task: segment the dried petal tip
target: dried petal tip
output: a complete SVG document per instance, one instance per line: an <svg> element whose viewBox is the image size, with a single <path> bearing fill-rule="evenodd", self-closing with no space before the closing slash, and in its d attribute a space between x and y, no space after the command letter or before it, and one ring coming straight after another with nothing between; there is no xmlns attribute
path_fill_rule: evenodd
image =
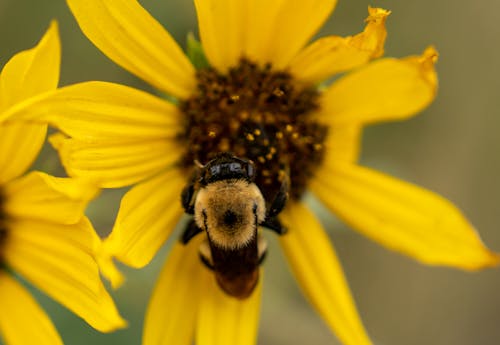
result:
<svg viewBox="0 0 500 345"><path fill-rule="evenodd" d="M391 11L380 8L377 8L369 6L368 9L369 15L365 20L366 23L382 24L385 23L386 18L391 14Z"/></svg>
<svg viewBox="0 0 500 345"><path fill-rule="evenodd" d="M436 64L438 60L439 54L435 48L434 46L428 46L424 51L420 59L422 64L428 64L430 68L431 67L435 64Z"/></svg>
<svg viewBox="0 0 500 345"><path fill-rule="evenodd" d="M424 80L426 80L429 84L434 86L434 92L437 88L438 81L436 72L434 67L438 60L439 55L437 51L433 46L428 46L424 51L421 56L417 57L417 62L420 66L421 74Z"/></svg>

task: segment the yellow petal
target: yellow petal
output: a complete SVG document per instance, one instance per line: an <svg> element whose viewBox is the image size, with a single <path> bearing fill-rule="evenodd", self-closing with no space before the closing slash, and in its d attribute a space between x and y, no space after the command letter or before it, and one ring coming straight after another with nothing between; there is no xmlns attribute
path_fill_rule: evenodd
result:
<svg viewBox="0 0 500 345"><path fill-rule="evenodd" d="M195 4L197 12L200 35L203 44L204 52L211 65L221 71L225 71L230 67L236 65L243 54L244 38L247 32L253 29L245 26L246 14L246 7L250 5L245 1L219 0L195 0Z"/></svg>
<svg viewBox="0 0 500 345"><path fill-rule="evenodd" d="M73 224L79 221L84 215L84 211L89 201L95 196L98 191L97 187L88 181L80 179L61 178L53 177L41 172L33 172L29 174L11 182L5 186L4 192L6 199L5 206L5 212L10 216L42 220L64 224Z"/></svg>
<svg viewBox="0 0 500 345"><path fill-rule="evenodd" d="M44 36L36 47L16 54L4 67L0 76L0 112L12 105L33 96L56 88L59 80L60 58L60 45L57 22L53 21Z"/></svg>
<svg viewBox="0 0 500 345"><path fill-rule="evenodd" d="M239 300L224 293L215 281L213 273L205 270L202 284L203 288L196 327L196 345L252 345L256 344L260 312L260 307L262 291L262 271L260 276L260 280L255 290L249 298L243 300Z"/></svg>
<svg viewBox="0 0 500 345"><path fill-rule="evenodd" d="M297 53L311 38L319 29L330 15L336 4L337 0L312 0L308 1L296 0L267 1L262 0L253 2L248 12L248 28L250 28L245 48L247 55L258 62L265 63L270 62L276 70L285 68Z"/></svg>
<svg viewBox="0 0 500 345"><path fill-rule="evenodd" d="M320 118L330 123L354 123L358 122L367 123L389 120L397 120L407 118L417 113L427 106L434 99L437 89L437 77L433 66L437 59L437 53L433 48L429 48L419 57L414 56L403 59L395 59L389 58L376 61L341 78L330 86L322 96Z"/></svg>
<svg viewBox="0 0 500 345"><path fill-rule="evenodd" d="M243 55L261 64L270 63L277 69L285 68L294 55L301 49L329 16L336 4L336 0L313 0L309 1L291 0L282 0L272 1L258 0L249 2L241 1L195 0L200 28L200 36L209 61L218 69L223 71L236 64L239 58Z"/></svg>
<svg viewBox="0 0 500 345"><path fill-rule="evenodd" d="M324 156L325 163L343 161L341 162L352 163L357 162L360 153L362 141L362 127L358 124L345 124L343 125L332 125L328 130L328 135L324 143L325 149L325 158Z"/></svg>
<svg viewBox="0 0 500 345"><path fill-rule="evenodd" d="M58 151L63 165L70 176L79 177L85 177L96 181L101 187L112 188L127 186L143 180L155 174L178 161L182 153L177 144L165 139L156 139L145 141L110 142L106 141L86 142L68 138L59 133L50 137L50 142Z"/></svg>
<svg viewBox="0 0 500 345"><path fill-rule="evenodd" d="M0 125L0 184L5 183L23 174L31 165L36 158L45 140L47 129L47 125L43 124L17 123L4 123Z"/></svg>
<svg viewBox="0 0 500 345"><path fill-rule="evenodd" d="M207 269L202 266L199 256L198 249L203 236L196 236L186 246L177 241L160 274L149 303L144 324L143 345L167 345L175 343L177 345L191 345L193 341L196 318L200 301L201 290L205 288L201 283L202 271Z"/></svg>
<svg viewBox="0 0 500 345"><path fill-rule="evenodd" d="M34 285L78 315L96 329L102 332L109 332L124 327L125 323L118 313L112 299L105 289L100 279L97 265L94 258L96 249L98 245L98 238L87 218L83 218L79 223L72 225L62 225L39 221L35 222L30 220L17 220L9 223L9 236L5 248L5 258L7 265L18 272Z"/></svg>
<svg viewBox="0 0 500 345"><path fill-rule="evenodd" d="M285 226L289 227L289 232L285 235L280 237L280 241L291 268L304 293L311 303L344 345L353 345L372 344L365 331L358 314L341 266L327 235L314 215L303 205L299 203L294 203L287 206L282 217Z"/></svg>
<svg viewBox="0 0 500 345"><path fill-rule="evenodd" d="M104 242L104 250L127 265L138 268L147 265L171 233L183 213L180 200L181 191L187 180L177 169L172 169L132 188L122 199L114 227L110 235Z"/></svg>
<svg viewBox="0 0 500 345"><path fill-rule="evenodd" d="M413 257L427 264L446 265L471 270L497 265L500 260L499 255L491 252L484 246L475 230L457 208L447 200L440 196L421 188L360 166L345 164L338 164L325 167L317 173L317 178L311 182L312 190L331 210L355 229L388 248Z"/></svg>
<svg viewBox="0 0 500 345"><path fill-rule="evenodd" d="M177 135L181 129L181 118L177 107L162 99L136 89L118 84L103 82L86 82L65 87L29 100L11 108L7 111L0 115L0 120L13 119L27 121L48 122L67 134L75 138L88 141L105 140L128 140L146 138L150 139L172 137Z"/></svg>
<svg viewBox="0 0 500 345"><path fill-rule="evenodd" d="M195 87L195 72L193 67L178 45L170 35L136 0L120 0L112 1L90 0L66 0L80 27L86 36L105 54L116 63L160 90L180 98L187 98Z"/></svg>
<svg viewBox="0 0 500 345"><path fill-rule="evenodd" d="M54 326L49 318L27 291L4 270L0 270L0 304L2 308L0 315L0 338L4 339L6 344L11 345L24 345L28 344L51 345L61 345L63 344Z"/></svg>
<svg viewBox="0 0 500 345"><path fill-rule="evenodd" d="M373 8L369 7L369 15L366 20L367 24L363 32L354 36L345 37L333 36L318 39L303 50L294 58L290 64L290 71L297 79L314 84L333 76L334 74L344 72L362 65L368 62L369 60L383 55L386 34L385 21L390 12L379 8Z"/></svg>

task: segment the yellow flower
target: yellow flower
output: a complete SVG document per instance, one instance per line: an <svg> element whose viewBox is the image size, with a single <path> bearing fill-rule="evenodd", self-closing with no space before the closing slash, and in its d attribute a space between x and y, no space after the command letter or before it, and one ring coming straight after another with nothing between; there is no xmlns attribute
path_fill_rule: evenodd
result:
<svg viewBox="0 0 500 345"><path fill-rule="evenodd" d="M51 139L69 174L94 178L103 187L110 188L135 185L123 198L112 234L105 242L106 252L128 265L138 268L146 266L171 233L183 212L179 197L196 159L205 164L218 151L229 151L256 162L258 184L264 194L272 194L283 174L290 174L292 196L280 218L289 230L280 240L291 267L305 295L344 344L370 344L356 310L336 254L317 219L300 198L309 189L336 214L357 230L385 246L429 264L446 265L472 270L498 264L499 257L485 248L474 229L452 204L431 192L357 165L362 127L373 122L405 119L425 108L435 97L437 82L434 66L438 54L431 47L421 55L398 59L388 58L369 61L382 56L388 11L370 7L364 31L351 37L328 36L306 45L336 6L335 0L241 1L195 0L203 49L209 67L197 70L162 26L134 0L68 0L69 5L84 33L108 58L176 100L171 102L135 89L104 82L89 82L66 87L13 110L3 118L16 114L19 118L49 121L62 131ZM163 270L148 309L143 344L190 344L194 335L198 344L254 344L256 339L261 283L248 299L238 300L225 295L216 284L211 273L200 262L197 251L204 235L195 237L188 245L176 244ZM121 281L119 274L110 263L102 268L116 286ZM320 88L315 86L337 74L343 74L330 85ZM46 109L46 115L41 117L30 110Z"/></svg>
<svg viewBox="0 0 500 345"><path fill-rule="evenodd" d="M23 175L35 159L45 140L48 125L36 123L18 123L14 121L0 124L0 304L2 310L0 314L0 336L9 344L63 344L50 319L26 290L11 273L15 272L78 315L96 329L103 332L113 331L125 325L108 293L101 282L95 257L100 241L88 219L83 215L86 205L97 193L97 188L81 179L57 178L41 172L33 172ZM45 35L35 48L18 53L5 66L0 75L0 115L42 94L56 89L59 77L60 47L57 25L54 21Z"/></svg>

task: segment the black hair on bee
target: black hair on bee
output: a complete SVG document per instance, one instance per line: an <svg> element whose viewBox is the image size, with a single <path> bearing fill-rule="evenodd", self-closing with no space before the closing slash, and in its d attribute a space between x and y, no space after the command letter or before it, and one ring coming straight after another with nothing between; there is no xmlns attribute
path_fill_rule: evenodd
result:
<svg viewBox="0 0 500 345"><path fill-rule="evenodd" d="M188 214L194 215L194 219L189 222L182 236L182 240L185 244L194 236L204 231L208 239L200 246L200 258L205 265L214 271L216 279L220 287L228 294L237 298L243 299L250 296L258 282L258 268L266 253L267 244L264 238L258 231L259 226L265 226L280 234L284 233L284 229L275 217L282 209L287 199L288 192L286 186L282 188L270 205L271 213L266 211L266 202L258 186L254 183L255 169L251 161L236 157L229 153L221 153L205 165L197 167L192 180L184 189L181 196L183 207Z"/></svg>

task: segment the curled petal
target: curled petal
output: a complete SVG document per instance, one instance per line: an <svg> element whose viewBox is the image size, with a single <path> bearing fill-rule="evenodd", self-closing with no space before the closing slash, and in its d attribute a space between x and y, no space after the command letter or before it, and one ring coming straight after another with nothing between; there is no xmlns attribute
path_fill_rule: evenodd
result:
<svg viewBox="0 0 500 345"><path fill-rule="evenodd" d="M416 114L423 109L434 99L437 89L437 78L434 65L437 60L437 53L433 48L429 48L419 57L414 56L403 59L388 58L375 61L341 78L332 84L322 95L321 108L318 118L330 124L351 123L369 123L390 120L397 120L404 119Z"/></svg>
<svg viewBox="0 0 500 345"><path fill-rule="evenodd" d="M88 180L53 177L41 172L33 172L6 185L4 191L6 197L5 210L9 216L18 217L48 221L63 224L72 224L76 223L83 217L85 208L90 200L96 195L98 191L97 187Z"/></svg>
<svg viewBox="0 0 500 345"><path fill-rule="evenodd" d="M500 262L500 256L488 250L484 245L473 227L456 207L443 197L419 187L372 170L351 164L338 164L326 166L317 173L317 177L311 184L313 192L336 214L354 228L378 243L428 264L451 266L469 270L473 270L496 265Z"/></svg>
<svg viewBox="0 0 500 345"><path fill-rule="evenodd" d="M112 299L101 282L95 258L95 254L99 244L99 240L87 218L83 218L79 223L71 225L63 225L39 221L25 220L16 220L9 223L9 233L5 248L5 259L7 264L40 289L78 315L96 329L102 332L109 332L123 327L127 324L119 315Z"/></svg>
<svg viewBox="0 0 500 345"><path fill-rule="evenodd" d="M335 74L347 71L363 65L372 59L383 55L385 39L387 34L385 24L386 19L390 12L379 8L373 8L369 7L369 15L366 20L367 24L363 32L354 36L345 37L333 36L325 37L317 40L304 49L294 58L290 64L290 72L298 79L312 84L320 82Z"/></svg>
<svg viewBox="0 0 500 345"><path fill-rule="evenodd" d="M123 196L114 227L110 235L104 242L103 250L111 256L115 257L127 265L137 268L147 265L174 229L183 212L180 199L181 192L186 180L182 173L176 169L172 169L153 178L135 186Z"/></svg>

